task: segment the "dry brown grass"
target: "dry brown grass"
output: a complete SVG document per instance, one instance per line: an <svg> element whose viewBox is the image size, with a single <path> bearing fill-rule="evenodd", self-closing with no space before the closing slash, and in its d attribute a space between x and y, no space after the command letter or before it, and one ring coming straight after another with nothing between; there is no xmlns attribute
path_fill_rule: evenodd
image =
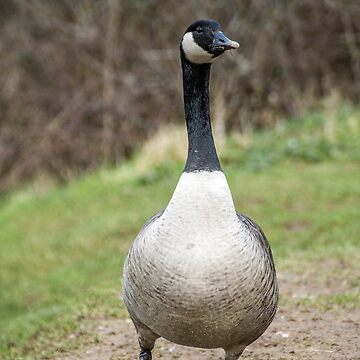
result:
<svg viewBox="0 0 360 360"><path fill-rule="evenodd" d="M3 0L0 5L0 49L1 53L0 80L0 189L4 189L26 178L43 173L64 181L72 173L95 167L104 162L119 162L130 154L139 143L165 124L182 119L181 80L178 56L178 44L184 29L195 18L207 17L219 19L228 35L241 43L241 50L228 56L217 64L212 83L213 109L216 131L222 134L229 130L242 130L272 124L287 116L300 114L333 91L337 92L341 99L356 100L360 95L360 4L358 0L283 1L257 0L200 2L195 0L143 1L122 0L120 5L114 0L101 1L87 0L76 2L71 0L47 1Z"/></svg>

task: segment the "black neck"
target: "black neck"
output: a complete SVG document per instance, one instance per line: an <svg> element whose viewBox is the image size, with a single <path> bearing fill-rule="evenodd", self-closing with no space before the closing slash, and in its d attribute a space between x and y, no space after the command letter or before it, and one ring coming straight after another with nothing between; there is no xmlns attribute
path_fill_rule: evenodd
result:
<svg viewBox="0 0 360 360"><path fill-rule="evenodd" d="M221 170L221 168L216 151L212 133L210 118L209 97L209 81L211 64L195 64L188 61L185 56L181 48L181 57L183 76L183 82L184 104L186 121L188 136L188 156L184 170L185 172L206 171L212 171Z"/></svg>

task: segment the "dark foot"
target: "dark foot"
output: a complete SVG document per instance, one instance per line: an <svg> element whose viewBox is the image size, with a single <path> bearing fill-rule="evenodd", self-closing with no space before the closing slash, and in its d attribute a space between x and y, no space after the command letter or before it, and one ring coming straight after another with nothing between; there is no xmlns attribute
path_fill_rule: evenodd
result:
<svg viewBox="0 0 360 360"><path fill-rule="evenodd" d="M140 353L139 360L150 360L152 359L152 355L150 350L142 350Z"/></svg>

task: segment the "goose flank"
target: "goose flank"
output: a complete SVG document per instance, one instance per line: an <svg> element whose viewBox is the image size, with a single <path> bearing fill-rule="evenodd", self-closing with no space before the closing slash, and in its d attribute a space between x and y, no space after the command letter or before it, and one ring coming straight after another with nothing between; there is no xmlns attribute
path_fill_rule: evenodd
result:
<svg viewBox="0 0 360 360"><path fill-rule="evenodd" d="M180 44L180 54L183 77L184 110L188 135L188 154L184 170L168 205L147 222L134 241L125 261L123 276L123 299L137 331L141 360L150 360L156 339L160 337L181 345L203 348L224 348L226 360L238 360L246 346L258 338L267 328L275 316L278 300L278 289L274 264L270 246L263 232L255 222L246 216L236 212L230 190L217 155L211 129L209 99L209 81L212 62L226 51L238 48L239 44L225 36L219 23L213 20L199 20L187 27Z"/></svg>

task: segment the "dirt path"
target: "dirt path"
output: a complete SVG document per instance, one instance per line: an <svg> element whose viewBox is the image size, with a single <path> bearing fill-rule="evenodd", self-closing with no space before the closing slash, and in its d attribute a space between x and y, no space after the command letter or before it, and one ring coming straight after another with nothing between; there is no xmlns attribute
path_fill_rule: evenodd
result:
<svg viewBox="0 0 360 360"><path fill-rule="evenodd" d="M347 359L356 360L360 359L360 313L325 313L293 312L280 310L273 323L263 336L245 350L242 358L247 359L325 359ZM77 359L98 360L137 360L138 350L134 328L129 320L112 320L110 321L99 321L98 332L98 339L96 344L90 344L87 348L68 354L63 354L60 359L73 360ZM178 346L161 339L157 341L153 354L155 359L212 360L224 359L222 349L210 350L195 349Z"/></svg>
<svg viewBox="0 0 360 360"><path fill-rule="evenodd" d="M293 299L285 306L280 304L279 310L272 324L262 337L246 349L241 359L265 360L269 359L274 360L308 360L312 359L325 360L337 359L360 360L360 309L346 312L345 310L324 312L315 306L307 306L308 311L300 311L304 308L296 305L297 299L308 299L312 301L315 296L333 295L347 292L352 288L349 271L344 265L341 272L328 271L328 269L339 268L339 264L326 262L317 264L316 269L305 270L298 274L278 273L278 277L282 299ZM138 347L134 328L130 320L96 320L97 332L95 338L91 343L69 353L64 353L56 360L138 360ZM218 360L224 358L224 353L222 349L210 350L194 349L176 345L159 338L156 343L153 355L154 360L160 359L201 360Z"/></svg>

